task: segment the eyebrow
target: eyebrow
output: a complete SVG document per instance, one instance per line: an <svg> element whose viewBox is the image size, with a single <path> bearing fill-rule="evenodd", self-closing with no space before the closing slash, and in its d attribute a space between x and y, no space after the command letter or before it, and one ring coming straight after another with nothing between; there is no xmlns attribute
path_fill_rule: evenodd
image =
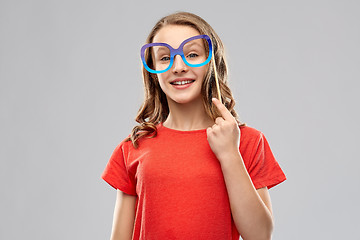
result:
<svg viewBox="0 0 360 240"><path fill-rule="evenodd" d="M191 43L187 43L189 42L185 43L186 46L197 45L202 46L202 44L201 44L197 41L191 41Z"/></svg>
<svg viewBox="0 0 360 240"><path fill-rule="evenodd" d="M185 43L186 44L182 47L184 48L184 46L189 46L196 45L202 47L204 47L203 43L202 45L201 42L197 41L193 41L192 39L192 41ZM165 46L159 46L156 50L155 52L154 50L154 54L157 54L158 52L170 50L170 49ZM195 40L197 40L196 38Z"/></svg>
<svg viewBox="0 0 360 240"><path fill-rule="evenodd" d="M195 43L195 41L188 44L187 42L183 47L183 50L188 48L192 48L193 46L197 47L197 50L202 49L200 50L205 50L206 48L206 47L203 43L199 42L196 41Z"/></svg>
<svg viewBox="0 0 360 240"><path fill-rule="evenodd" d="M161 46L157 48L155 52L156 53L158 53L160 51L167 51L167 49L170 50L168 48L164 46Z"/></svg>

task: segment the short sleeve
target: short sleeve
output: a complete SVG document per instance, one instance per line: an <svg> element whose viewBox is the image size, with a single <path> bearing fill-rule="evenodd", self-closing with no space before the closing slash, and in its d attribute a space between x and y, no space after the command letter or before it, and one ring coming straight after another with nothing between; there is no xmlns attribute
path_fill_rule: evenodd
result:
<svg viewBox="0 0 360 240"><path fill-rule="evenodd" d="M256 144L253 149L252 158L251 164L248 171L251 178L256 189L268 186L268 190L287 179L279 164L276 160L271 150L268 142L266 138L262 132L260 132L260 136L258 137L258 141L255 142Z"/></svg>
<svg viewBox="0 0 360 240"><path fill-rule="evenodd" d="M114 188L122 191L125 193L132 195L136 195L136 188L134 183L130 179L129 174L127 170L126 163L124 155L124 141L120 142L113 152L102 174L101 178Z"/></svg>

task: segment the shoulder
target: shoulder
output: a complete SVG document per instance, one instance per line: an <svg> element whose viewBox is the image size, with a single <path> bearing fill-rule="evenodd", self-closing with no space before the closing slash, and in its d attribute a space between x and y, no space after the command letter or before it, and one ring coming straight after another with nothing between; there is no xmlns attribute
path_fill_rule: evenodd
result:
<svg viewBox="0 0 360 240"><path fill-rule="evenodd" d="M261 145L264 140L264 136L261 130L248 126L239 126L241 134L240 135L240 149L245 155L245 151L248 154L252 155L256 150Z"/></svg>
<svg viewBox="0 0 360 240"><path fill-rule="evenodd" d="M253 127L247 126L239 126L241 134L241 138L243 139L252 140L260 139L258 138L262 137L263 133L259 130Z"/></svg>
<svg viewBox="0 0 360 240"><path fill-rule="evenodd" d="M128 148L128 144L131 143L132 143L130 139L130 141L126 141L131 135L130 133L129 135L118 142L116 146L114 151L117 152L121 151L122 153L124 150L124 149Z"/></svg>

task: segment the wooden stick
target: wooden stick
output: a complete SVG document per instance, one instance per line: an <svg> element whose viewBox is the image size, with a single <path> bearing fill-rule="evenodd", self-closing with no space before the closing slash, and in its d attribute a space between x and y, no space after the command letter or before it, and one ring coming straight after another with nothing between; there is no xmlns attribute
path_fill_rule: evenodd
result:
<svg viewBox="0 0 360 240"><path fill-rule="evenodd" d="M217 72L216 67L214 53L212 55L212 61L214 70L214 74L217 88L219 102L220 101L222 104L220 89L219 85Z"/></svg>

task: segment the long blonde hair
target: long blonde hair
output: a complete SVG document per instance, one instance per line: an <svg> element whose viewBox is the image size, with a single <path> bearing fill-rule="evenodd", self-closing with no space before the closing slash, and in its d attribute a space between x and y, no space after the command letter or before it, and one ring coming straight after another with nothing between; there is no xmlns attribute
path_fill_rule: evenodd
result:
<svg viewBox="0 0 360 240"><path fill-rule="evenodd" d="M235 104L232 94L227 81L227 65L225 57L224 47L222 42L211 26L202 18L194 14L187 12L178 12L162 18L157 22L146 39L146 43L152 43L154 37L161 28L167 25L183 25L192 27L197 30L200 34L205 34L210 37L213 45L213 50L215 59L222 102L230 112L236 120L239 126L246 126L246 123L241 123L237 114L234 108ZM156 124L165 121L169 113L169 109L167 99L165 94L162 90L157 80L156 75L149 72L143 66L142 70L144 85L144 101L139 110L135 119L140 125L135 126L132 130L131 134L125 141L132 141L134 148L138 148L138 140L142 137L154 138L157 134ZM214 120L221 115L210 99L213 97L217 97L217 92L214 74L213 64L209 64L209 68L202 85L201 92L203 99L203 105L206 113ZM146 57L148 61L152 57L151 53Z"/></svg>

